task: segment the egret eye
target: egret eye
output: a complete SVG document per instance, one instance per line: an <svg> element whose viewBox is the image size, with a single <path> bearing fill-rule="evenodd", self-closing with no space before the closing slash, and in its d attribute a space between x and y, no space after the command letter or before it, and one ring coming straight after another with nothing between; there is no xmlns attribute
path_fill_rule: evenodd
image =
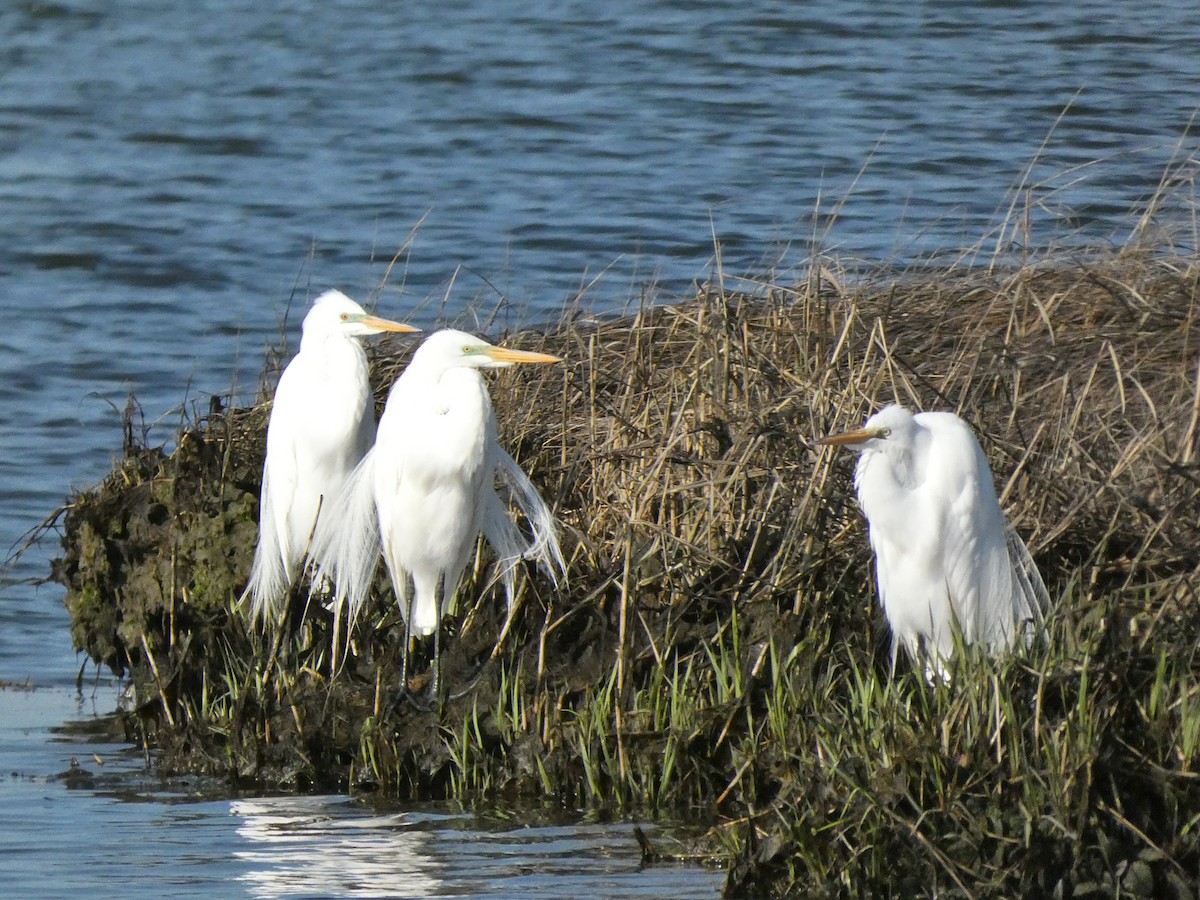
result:
<svg viewBox="0 0 1200 900"><path fill-rule="evenodd" d="M463 345L462 351L465 355L469 355L475 351L470 345Z"/></svg>
<svg viewBox="0 0 1200 900"><path fill-rule="evenodd" d="M339 315L339 319L344 322L349 320L349 314L344 312Z"/></svg>
<svg viewBox="0 0 1200 900"><path fill-rule="evenodd" d="M885 438L889 437L891 433L891 429L886 427L879 430L879 437Z"/></svg>

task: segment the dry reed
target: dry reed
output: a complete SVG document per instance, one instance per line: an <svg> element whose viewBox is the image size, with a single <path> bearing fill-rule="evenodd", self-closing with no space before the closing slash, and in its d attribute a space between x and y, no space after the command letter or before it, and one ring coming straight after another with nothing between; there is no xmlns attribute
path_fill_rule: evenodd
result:
<svg viewBox="0 0 1200 900"><path fill-rule="evenodd" d="M381 578L375 621L354 636L355 661L336 676L328 671L328 621L319 615L276 660L231 609L249 565L265 409L215 411L189 429L172 455L137 447L99 490L78 496L65 516L66 552L57 574L68 585L77 645L135 680L139 736L164 748L164 765L282 783L357 785L410 796L532 797L631 810L689 808L731 858L730 891L1003 896L1119 890L1183 896L1199 874L1200 671L1195 657L1200 569L1200 351L1196 327L1200 265L1190 257L1128 249L1000 270L994 265L854 277L817 263L799 285L702 286L693 300L602 321L568 317L554 329L513 334L505 342L566 357L563 368L500 373L491 384L503 442L551 500L563 523L570 581L557 595L531 572L521 580L519 612L502 648L495 643L503 613L482 551L446 641L451 678L484 672L476 688L436 717L387 703L395 679L398 618ZM931 689L907 671L889 678L864 529L849 487L850 461L814 448L814 438L856 424L891 401L959 412L980 434L1010 518L1027 540L1057 604L1048 641L1024 658L992 661L967 654L950 684ZM405 362L404 350L375 358L381 391Z"/></svg>

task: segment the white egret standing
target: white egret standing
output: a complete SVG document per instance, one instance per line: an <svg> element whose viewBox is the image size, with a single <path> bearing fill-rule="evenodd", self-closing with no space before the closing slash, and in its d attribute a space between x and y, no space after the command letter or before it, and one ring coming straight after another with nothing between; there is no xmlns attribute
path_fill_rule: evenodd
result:
<svg viewBox="0 0 1200 900"><path fill-rule="evenodd" d="M280 619L288 592L299 572L320 510L332 503L332 498L372 444L375 433L374 407L366 354L356 337L386 332L417 332L416 328L367 314L361 306L339 291L330 290L317 297L303 322L300 349L281 374L274 397L268 428L260 499L259 534L250 580L243 597L254 620L267 616Z"/></svg>
<svg viewBox="0 0 1200 900"><path fill-rule="evenodd" d="M966 423L954 414L943 412L912 413L894 404L873 415L861 429L822 438L820 446L851 446L860 452L854 480L859 501L868 522L870 542L875 554L879 595L893 635L892 662L901 643L914 659L925 659L928 671L941 671L940 661L951 657L957 628L965 644L983 643L991 652L1006 650L1021 634L1041 625L1049 600L1045 586L1022 539L1008 525L999 506L990 470L978 441Z"/></svg>
<svg viewBox="0 0 1200 900"><path fill-rule="evenodd" d="M405 642L402 655L401 690L407 692L407 664L412 635L435 636L431 698L438 700L440 620L452 604L463 571L481 531L496 552L511 612L515 585L514 566L520 558L537 559L553 579L565 571L552 514L522 469L497 443L495 415L481 370L519 364L560 362L553 355L500 348L462 331L442 330L427 337L390 390L374 445L347 483L345 503L319 521L312 555L321 571L333 579L337 620L346 606L351 627L367 598L381 548L405 625ZM496 491L497 478L527 517L532 537L527 538L512 519Z"/></svg>

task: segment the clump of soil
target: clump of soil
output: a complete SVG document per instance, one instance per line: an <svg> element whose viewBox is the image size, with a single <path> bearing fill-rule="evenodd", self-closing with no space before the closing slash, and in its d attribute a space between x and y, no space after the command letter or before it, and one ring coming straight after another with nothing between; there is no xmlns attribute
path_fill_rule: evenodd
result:
<svg viewBox="0 0 1200 900"><path fill-rule="evenodd" d="M330 671L331 615L311 604L303 627L279 642L250 628L235 604L251 567L267 405L212 412L183 431L172 453L131 443L116 472L70 502L56 575L67 587L75 645L134 684L131 727L169 771L202 771L256 784L369 788L404 797L552 797L569 806L684 811L712 824L711 841L731 857L730 889L845 894L942 890L967 896L1143 890L1182 897L1200 869L1200 849L1191 817L1200 804L1200 671L1196 659L1200 530L1200 388L1196 260L1131 252L1004 272L977 270L879 274L854 283L815 268L809 282L738 293L704 286L691 301L603 321L567 320L544 333L510 334L505 343L564 356L568 364L538 372L503 370L491 383L503 442L561 517L570 578L558 592L533 570L523 573L512 626L498 646L507 613L482 549L443 634L443 675L456 693L437 711L395 702L403 626L381 571L373 614L350 635L352 651L343 669ZM849 427L896 399L913 408L957 410L980 433L1011 521L1028 541L1057 605L1047 640L1025 656L997 661L967 654L947 684L928 686L918 671L890 672L863 525L848 482L853 460L815 450L815 438ZM372 362L381 397L412 349L401 341L376 348Z"/></svg>

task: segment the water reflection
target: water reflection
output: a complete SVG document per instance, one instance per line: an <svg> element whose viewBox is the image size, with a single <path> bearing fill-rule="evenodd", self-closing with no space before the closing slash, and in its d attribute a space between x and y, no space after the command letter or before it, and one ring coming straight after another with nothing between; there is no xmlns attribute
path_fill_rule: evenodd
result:
<svg viewBox="0 0 1200 900"><path fill-rule="evenodd" d="M413 828L402 814L371 815L346 798L300 796L237 800L230 805L232 814L242 819L236 830L248 846L234 854L250 868L240 877L253 897L425 897L437 894L443 883L436 873L438 865L427 849L431 836Z"/></svg>
<svg viewBox="0 0 1200 900"><path fill-rule="evenodd" d="M644 865L630 822L583 822L576 816L540 809L508 811L491 816L424 803L398 812L372 811L349 797L260 797L232 802L230 810L239 820L234 837L237 877L249 895L260 898L409 897L598 897L633 900L655 897L719 898L724 878L722 871L693 864ZM645 825L652 842L663 848L681 847L682 835L667 827ZM209 856L220 850L208 842Z"/></svg>

